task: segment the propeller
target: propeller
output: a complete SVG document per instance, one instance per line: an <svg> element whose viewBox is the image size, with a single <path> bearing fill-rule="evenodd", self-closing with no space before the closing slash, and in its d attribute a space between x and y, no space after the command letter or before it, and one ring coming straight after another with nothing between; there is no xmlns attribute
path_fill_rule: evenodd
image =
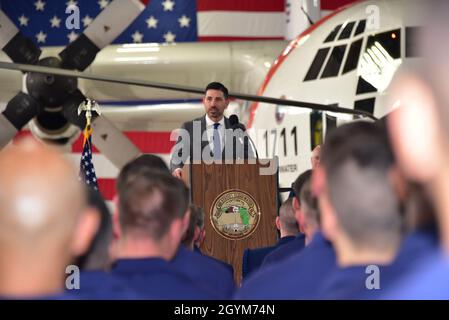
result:
<svg viewBox="0 0 449 320"><path fill-rule="evenodd" d="M48 67L20 64L4 62L0 62L0 68L25 72L30 72L84 79L139 86L176 91L200 94L204 94L204 88L198 88L194 87L155 82L142 80L103 75L93 75L74 71ZM276 98L232 92L229 92L229 96L239 99L258 102L297 107L321 111L328 111L338 113L357 115L376 120L378 119L370 113L365 111L339 107L332 105L328 105Z"/></svg>
<svg viewBox="0 0 449 320"><path fill-rule="evenodd" d="M76 114L79 104L87 98L77 88L77 77L69 77L52 73L33 72L29 70L24 72L26 79L24 89L8 102L6 109L0 114L0 148L9 143L19 130L30 121L43 135L57 137L56 133L72 131L78 133L77 128L83 129L86 120ZM67 69L85 70L94 60L98 52L109 44L127 28L144 9L149 0L115 0L106 7L80 36L59 53L59 57L50 57L39 60L41 51L32 40L22 35L12 21L0 9L0 47L14 63L25 63L30 66L43 67L60 70ZM102 134L98 134L94 131L94 141L97 148L119 168L131 159L141 153L125 136L104 117L97 117L93 124ZM110 145L119 146L125 150L118 155L116 151L111 149ZM68 139L62 139L61 143L66 143Z"/></svg>

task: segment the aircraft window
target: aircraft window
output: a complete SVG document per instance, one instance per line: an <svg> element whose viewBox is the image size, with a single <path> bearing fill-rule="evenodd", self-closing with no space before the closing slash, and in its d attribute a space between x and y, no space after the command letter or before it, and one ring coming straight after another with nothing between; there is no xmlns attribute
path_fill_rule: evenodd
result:
<svg viewBox="0 0 449 320"><path fill-rule="evenodd" d="M370 98L366 99L360 100L355 101L354 105L354 109L357 110L365 111L371 113L372 115L374 111L375 99L376 98Z"/></svg>
<svg viewBox="0 0 449 320"><path fill-rule="evenodd" d="M338 39L340 40L343 39L348 39L350 36L352 31L355 24L355 22L350 22L345 26L340 34Z"/></svg>
<svg viewBox="0 0 449 320"><path fill-rule="evenodd" d="M378 49L380 45L380 48L384 49L382 53L387 60L390 58L396 59L400 58L400 29L396 29L390 31L377 34L373 36L369 36L368 39L366 49L367 47L367 51L372 48L375 44ZM378 45L376 45L377 41Z"/></svg>
<svg viewBox="0 0 449 320"><path fill-rule="evenodd" d="M340 45L342 46L338 46L334 47L332 51L328 61L325 67L322 75L321 78L333 77L338 75L342 62L344 55L346 47L346 45Z"/></svg>
<svg viewBox="0 0 449 320"><path fill-rule="evenodd" d="M419 33L422 32L422 27L406 27L405 32L406 32L405 37L406 35L405 44L405 53L406 57L417 57L419 56L418 49L416 43L417 36L419 36Z"/></svg>
<svg viewBox="0 0 449 320"><path fill-rule="evenodd" d="M353 70L356 69L360 54L362 43L362 39L359 39L351 44L348 54L348 56L343 70L343 74Z"/></svg>
<svg viewBox="0 0 449 320"><path fill-rule="evenodd" d="M373 92L377 92L377 89L368 82L366 81L361 77L359 77L357 87L356 94L360 94Z"/></svg>
<svg viewBox="0 0 449 320"><path fill-rule="evenodd" d="M337 34L342 26L343 25L339 25L335 27L330 33L324 41L324 43L333 41L336 37Z"/></svg>
<svg viewBox="0 0 449 320"><path fill-rule="evenodd" d="M330 49L331 48L321 48L323 49L319 49L307 73L304 79L304 81L313 80L315 80L318 76L327 55Z"/></svg>
<svg viewBox="0 0 449 320"><path fill-rule="evenodd" d="M359 21L357 28L356 28L354 36L356 36L364 32L365 31L366 21L367 20L363 20Z"/></svg>

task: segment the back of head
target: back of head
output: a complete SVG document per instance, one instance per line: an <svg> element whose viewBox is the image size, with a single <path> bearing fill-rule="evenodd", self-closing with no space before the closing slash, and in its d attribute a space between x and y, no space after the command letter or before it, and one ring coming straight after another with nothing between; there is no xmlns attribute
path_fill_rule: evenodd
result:
<svg viewBox="0 0 449 320"><path fill-rule="evenodd" d="M201 231L204 227L204 210L201 208L191 203L189 207L190 215L188 228L186 231L182 241L184 245L190 248L193 244L195 236L195 230L197 226Z"/></svg>
<svg viewBox="0 0 449 320"><path fill-rule="evenodd" d="M205 92L207 92L209 90L218 90L222 92L223 92L224 98L227 99L229 98L229 94L228 90L222 83L218 82L210 82L206 87Z"/></svg>
<svg viewBox="0 0 449 320"><path fill-rule="evenodd" d="M150 239L157 242L165 235L169 227L174 220L182 218L187 210L189 202L189 193L187 188L182 181L164 172L141 167L137 170L131 179L128 179L121 184L118 191L119 195L119 217L121 227L125 236L129 236Z"/></svg>
<svg viewBox="0 0 449 320"><path fill-rule="evenodd" d="M170 174L167 164L158 156L151 154L144 154L131 161L126 164L121 170L116 183L117 185L117 189L120 189L122 184L130 177L135 176L135 172L139 171L142 167L155 170L159 170L168 174Z"/></svg>
<svg viewBox="0 0 449 320"><path fill-rule="evenodd" d="M390 181L389 174L394 162L392 153L385 130L375 124L367 122L354 122L337 128L330 132L326 139L322 152L321 164L326 173L326 182L328 196L341 227L354 245L359 246L381 248L396 244L399 240L401 227L401 220L399 202Z"/></svg>
<svg viewBox="0 0 449 320"><path fill-rule="evenodd" d="M297 199L300 200L299 196L301 192L301 190L306 181L307 181L311 178L312 172L313 171L309 169L300 174L295 181L294 181L292 186L293 190L294 193Z"/></svg>
<svg viewBox="0 0 449 320"><path fill-rule="evenodd" d="M112 238L112 220L110 211L100 193L92 188L88 188L87 192L88 194L88 206L95 209L96 214L98 214L100 218L99 226L94 238L87 251L87 252L77 259L77 265L82 270L104 270L108 269L110 261L109 252L109 248Z"/></svg>
<svg viewBox="0 0 449 320"><path fill-rule="evenodd" d="M296 219L295 214L292 203L293 202L293 198L288 198L281 206L279 212L280 225L284 232L283 231L284 234L293 235L297 235L299 232L299 227Z"/></svg>
<svg viewBox="0 0 449 320"><path fill-rule="evenodd" d="M318 227L320 224L320 215L319 211L317 198L313 195L311 185L312 185L311 180L312 179L308 179L304 184L301 190L299 197L301 206L301 210L303 213L308 224L312 224Z"/></svg>
<svg viewBox="0 0 449 320"><path fill-rule="evenodd" d="M39 250L51 249L58 246L62 249L70 240L78 215L81 211L85 202L83 190L74 167L61 156L57 151L43 146L31 140L25 140L17 147L12 147L0 153L0 250L8 250L12 251L29 250L30 254L39 256Z"/></svg>

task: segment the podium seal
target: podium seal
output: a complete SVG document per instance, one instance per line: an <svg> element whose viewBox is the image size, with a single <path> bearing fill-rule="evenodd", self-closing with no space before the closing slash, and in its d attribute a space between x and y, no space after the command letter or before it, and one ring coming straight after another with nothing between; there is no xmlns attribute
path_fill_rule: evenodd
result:
<svg viewBox="0 0 449 320"><path fill-rule="evenodd" d="M251 195L244 191L236 189L231 189L220 194L214 201L210 210L210 217L212 225L216 232L227 239L234 240L239 240L250 236L256 229L260 220L260 207Z"/></svg>

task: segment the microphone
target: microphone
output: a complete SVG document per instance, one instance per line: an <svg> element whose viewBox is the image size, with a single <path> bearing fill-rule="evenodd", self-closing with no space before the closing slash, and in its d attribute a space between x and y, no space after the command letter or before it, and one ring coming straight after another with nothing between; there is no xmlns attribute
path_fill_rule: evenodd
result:
<svg viewBox="0 0 449 320"><path fill-rule="evenodd" d="M233 114L229 117L229 119L231 127L233 130L240 129L244 132L246 132L246 126L239 122L239 119L237 115ZM256 159L259 159L258 153L255 145L253 141L249 135L247 134L244 135L247 136L249 141L251 142L252 149L255 151Z"/></svg>
<svg viewBox="0 0 449 320"><path fill-rule="evenodd" d="M232 129L240 129L244 132L246 131L246 127L243 124L239 123L239 119L237 115L233 114L229 117L230 124Z"/></svg>

